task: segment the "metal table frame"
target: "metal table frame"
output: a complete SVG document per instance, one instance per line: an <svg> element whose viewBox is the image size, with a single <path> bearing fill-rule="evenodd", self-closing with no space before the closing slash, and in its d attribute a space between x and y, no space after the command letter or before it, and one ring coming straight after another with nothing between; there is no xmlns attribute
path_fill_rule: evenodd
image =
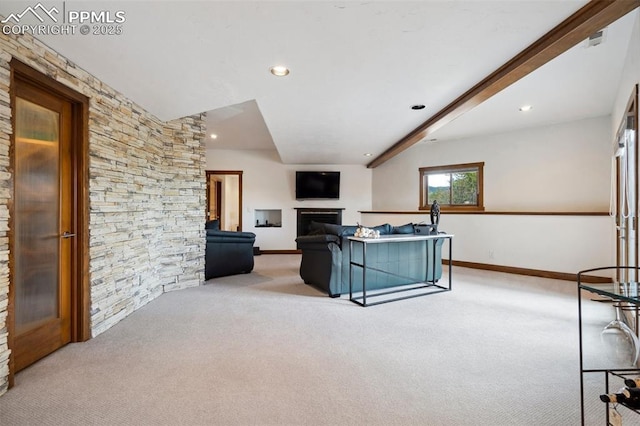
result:
<svg viewBox="0 0 640 426"><path fill-rule="evenodd" d="M350 262L349 281L349 301L364 307L376 305L448 291L452 290L452 240L454 235L450 234L418 235L412 234L396 234L392 235L384 235L379 238L371 238L349 237ZM367 266L366 257L366 249L368 244L380 244L400 242L408 242L411 241L425 241L425 244L433 243L432 264L433 264L431 281L428 280L429 259L426 259L425 274L426 281L417 281L413 284L423 284L418 286L406 287L412 284L393 286L367 295L366 282L366 270L372 270L386 274L414 280L414 277L406 277L387 271ZM438 284L435 277L436 271L436 243L443 238L449 241L448 272L448 282L446 286ZM354 266L362 267L362 295L354 297L353 282ZM398 293L420 290L426 289L422 292L368 303L367 299ZM362 263L358 263L353 260L353 249L354 243L362 243Z"/></svg>

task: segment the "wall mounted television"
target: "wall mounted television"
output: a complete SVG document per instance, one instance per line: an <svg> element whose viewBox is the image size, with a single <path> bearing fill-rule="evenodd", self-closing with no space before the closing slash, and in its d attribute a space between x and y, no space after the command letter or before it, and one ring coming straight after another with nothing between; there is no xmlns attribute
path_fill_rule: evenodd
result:
<svg viewBox="0 0 640 426"><path fill-rule="evenodd" d="M296 183L295 187L296 195L296 199L300 200L309 199L339 199L340 191L340 172L336 171L296 171Z"/></svg>

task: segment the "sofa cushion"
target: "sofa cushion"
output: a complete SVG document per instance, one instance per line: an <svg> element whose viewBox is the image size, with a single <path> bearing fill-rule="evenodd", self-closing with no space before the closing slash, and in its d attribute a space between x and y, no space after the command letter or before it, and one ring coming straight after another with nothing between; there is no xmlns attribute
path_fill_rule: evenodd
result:
<svg viewBox="0 0 640 426"><path fill-rule="evenodd" d="M309 229L310 229L309 235L328 234L343 237L353 236L358 228L358 225L340 225L324 223L312 222L311 221ZM393 228L390 224L384 224L369 228L371 229L379 231L381 236L382 235L392 234Z"/></svg>
<svg viewBox="0 0 640 426"><path fill-rule="evenodd" d="M395 234L413 234L414 232L414 226L411 222L407 224L399 226L393 226L392 229L392 233Z"/></svg>
<svg viewBox="0 0 640 426"><path fill-rule="evenodd" d="M326 234L324 227L324 223L314 221L309 222L308 233L307 235L317 235Z"/></svg>
<svg viewBox="0 0 640 426"><path fill-rule="evenodd" d="M372 228L374 231L379 231L380 235L387 235L392 233L393 228L390 224L386 223L388 224L379 225Z"/></svg>
<svg viewBox="0 0 640 426"><path fill-rule="evenodd" d="M358 226L349 225L347 226L342 226L342 229L340 234L338 235L345 237L349 236L353 236L356 232L358 228Z"/></svg>
<svg viewBox="0 0 640 426"><path fill-rule="evenodd" d="M341 234L342 226L340 225L331 224L325 223L321 223L318 225L321 225L323 234L327 234L340 236Z"/></svg>

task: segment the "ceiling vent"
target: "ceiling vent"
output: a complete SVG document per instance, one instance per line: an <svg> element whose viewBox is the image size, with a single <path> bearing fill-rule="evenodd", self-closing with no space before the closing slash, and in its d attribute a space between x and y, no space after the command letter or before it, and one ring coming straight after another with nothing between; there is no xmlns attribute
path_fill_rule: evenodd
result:
<svg viewBox="0 0 640 426"><path fill-rule="evenodd" d="M596 32L591 35L590 35L586 41L586 47L593 47L601 44L605 41L606 35L606 28Z"/></svg>

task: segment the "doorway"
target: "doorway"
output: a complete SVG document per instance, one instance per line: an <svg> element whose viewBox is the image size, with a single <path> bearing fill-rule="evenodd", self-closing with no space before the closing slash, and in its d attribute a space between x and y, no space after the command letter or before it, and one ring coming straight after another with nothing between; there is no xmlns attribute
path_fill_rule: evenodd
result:
<svg viewBox="0 0 640 426"><path fill-rule="evenodd" d="M13 182L13 192L10 207L10 286L8 328L11 353L9 384L13 385L14 374L70 342L83 341L90 338L89 319L89 298L88 268L88 208L87 157L88 99L18 61L12 60L11 101L13 130L10 153Z"/></svg>
<svg viewBox="0 0 640 426"><path fill-rule="evenodd" d="M219 220L221 230L236 231L242 231L242 171L206 171L207 191L207 201L206 220Z"/></svg>

